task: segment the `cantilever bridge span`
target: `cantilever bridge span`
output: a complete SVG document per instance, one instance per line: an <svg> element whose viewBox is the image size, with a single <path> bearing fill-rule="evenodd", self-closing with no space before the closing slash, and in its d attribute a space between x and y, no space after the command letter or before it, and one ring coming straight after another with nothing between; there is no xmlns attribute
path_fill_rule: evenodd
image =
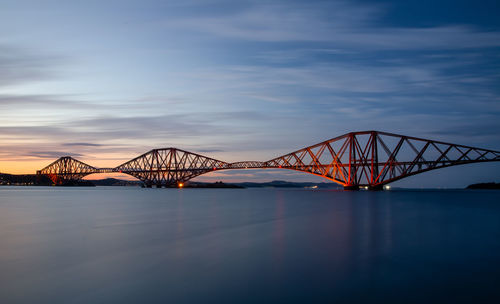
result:
<svg viewBox="0 0 500 304"><path fill-rule="evenodd" d="M176 186L202 174L219 170L257 168L289 169L317 175L342 185L346 189L358 189L363 186L375 190L380 189L387 184L403 178L431 170L470 163L500 161L500 151L491 150L377 131L362 131L349 133L290 153L267 161L248 161L229 163L194 153L174 148L154 149L114 168L96 168L68 156L60 158L36 173L46 175L57 185L80 179L89 174L119 172L131 175L142 181L146 186L169 187Z"/></svg>

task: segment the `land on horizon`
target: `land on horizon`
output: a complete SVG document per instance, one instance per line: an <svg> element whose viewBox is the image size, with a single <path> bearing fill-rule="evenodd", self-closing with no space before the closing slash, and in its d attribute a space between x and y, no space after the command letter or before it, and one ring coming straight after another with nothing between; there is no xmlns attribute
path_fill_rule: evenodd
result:
<svg viewBox="0 0 500 304"><path fill-rule="evenodd" d="M221 181L211 182L205 182L189 181L182 186L188 188L262 188L266 187L275 188L299 188L322 189L343 189L342 186L333 182L297 182L278 180L267 182L225 182ZM24 186L28 185L39 186L49 186L53 185L52 181L46 176L28 175L16 175L0 173L0 185L15 185ZM68 186L124 186L139 187L144 186L142 181L136 180L128 180L112 178L105 178L103 179L89 179L81 180L75 183L72 183ZM490 182L478 183L467 185L464 189L500 189L500 183ZM393 189L398 189L398 187L393 187Z"/></svg>
<svg viewBox="0 0 500 304"><path fill-rule="evenodd" d="M211 182L204 182L190 181L185 183L182 187L191 188L252 188L263 187L286 188L302 188L339 189L343 188L339 185L332 182L296 182L276 180L269 182L225 182L221 181ZM4 174L0 173L0 185L31 185L50 186L54 184L47 176L27 175L18 175ZM143 182L136 180L126 180L113 178L80 180L74 183L69 184L69 186L136 186L138 187L143 186Z"/></svg>

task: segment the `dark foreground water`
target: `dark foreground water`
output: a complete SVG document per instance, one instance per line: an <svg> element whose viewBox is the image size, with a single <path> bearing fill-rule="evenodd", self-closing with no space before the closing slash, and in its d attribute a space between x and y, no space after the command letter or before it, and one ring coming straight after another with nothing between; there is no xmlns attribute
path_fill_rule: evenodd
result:
<svg viewBox="0 0 500 304"><path fill-rule="evenodd" d="M500 191L413 191L357 192L261 189L185 189L0 187L0 303L337 303L500 303Z"/></svg>

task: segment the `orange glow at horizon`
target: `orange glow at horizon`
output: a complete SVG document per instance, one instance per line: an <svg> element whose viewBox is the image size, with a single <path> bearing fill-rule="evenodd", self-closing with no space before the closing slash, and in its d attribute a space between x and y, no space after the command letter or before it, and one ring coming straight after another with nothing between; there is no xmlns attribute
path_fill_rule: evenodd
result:
<svg viewBox="0 0 500 304"><path fill-rule="evenodd" d="M8 159L0 160L0 173L15 174L36 174L36 171L41 169L49 165L58 159L57 157L52 159L46 158L42 158L24 157L26 158ZM112 153L114 154L104 154L94 155L90 158L74 157L76 159L96 168L114 168L136 156L135 154L128 155ZM99 180L101 176L105 176L105 174L99 174Z"/></svg>
<svg viewBox="0 0 500 304"><path fill-rule="evenodd" d="M41 169L49 164L53 161L47 162L47 160L41 159L43 160L18 161L0 161L0 173L15 174L36 174L36 171Z"/></svg>
<svg viewBox="0 0 500 304"><path fill-rule="evenodd" d="M38 160L36 161L23 162L17 161L4 161L0 162L0 173L13 174L17 175L30 174L36 174L37 170L39 170L43 168L51 163L56 160L48 162L45 160ZM120 172L114 173L98 173L87 175L82 179L89 180L97 180L109 178L114 178L124 180L128 180L132 181L139 180L134 177Z"/></svg>

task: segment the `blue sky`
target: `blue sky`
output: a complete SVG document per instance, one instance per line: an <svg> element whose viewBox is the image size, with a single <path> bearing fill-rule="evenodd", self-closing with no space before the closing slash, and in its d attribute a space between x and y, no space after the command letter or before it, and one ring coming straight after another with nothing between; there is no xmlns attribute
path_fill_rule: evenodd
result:
<svg viewBox="0 0 500 304"><path fill-rule="evenodd" d="M70 154L93 165L114 166L153 148L174 146L228 161L249 160L266 160L347 132L373 129L500 150L500 5L493 1L219 1L31 1L15 0L0 3L0 171L32 172L61 155ZM500 180L498 164L480 164L436 171L401 181L401 185L427 186L437 184L444 186L462 186L470 182ZM271 180L276 179L319 180L306 174L259 171L235 171L213 176L205 179Z"/></svg>

